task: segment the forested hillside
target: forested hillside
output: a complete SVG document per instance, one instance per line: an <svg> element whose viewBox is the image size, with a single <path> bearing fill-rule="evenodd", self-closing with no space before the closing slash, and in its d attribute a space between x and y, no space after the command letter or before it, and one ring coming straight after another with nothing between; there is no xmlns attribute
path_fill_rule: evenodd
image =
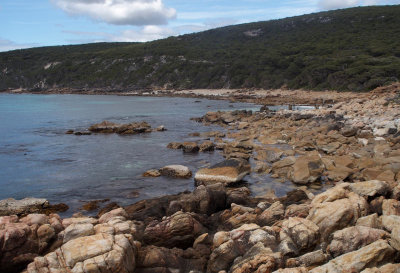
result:
<svg viewBox="0 0 400 273"><path fill-rule="evenodd" d="M400 76L400 5L394 6L363 7L324 12L276 20L231 26L145 43L101 43L81 45L37 48L0 53L0 90L11 88L27 88L33 91L51 88L66 87L79 89L90 88L104 88L116 90L125 90L155 88L181 89L186 88L278 88L282 86L320 90L325 89L364 91L399 80Z"/></svg>

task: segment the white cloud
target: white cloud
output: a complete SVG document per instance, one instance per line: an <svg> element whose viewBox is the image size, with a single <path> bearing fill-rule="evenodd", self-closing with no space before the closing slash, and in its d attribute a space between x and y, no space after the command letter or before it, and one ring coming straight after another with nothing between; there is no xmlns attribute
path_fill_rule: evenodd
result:
<svg viewBox="0 0 400 273"><path fill-rule="evenodd" d="M168 27L163 27L150 25L141 28L133 29L128 29L118 33L96 32L73 31L69 30L64 30L62 33L71 34L75 37L83 37L85 38L72 39L68 42L75 43L80 43L103 42L145 42L165 38L180 34L175 30Z"/></svg>
<svg viewBox="0 0 400 273"><path fill-rule="evenodd" d="M117 25L155 25L166 24L169 19L174 19L176 16L176 9L164 7L162 0L51 0L59 7L71 15L80 15L87 16L95 20Z"/></svg>
<svg viewBox="0 0 400 273"><path fill-rule="evenodd" d="M352 7L356 6L360 4L360 1L358 0L320 0L318 3L319 8L320 8L323 10L330 10L335 9Z"/></svg>
<svg viewBox="0 0 400 273"><path fill-rule="evenodd" d="M165 27L161 27L152 25L149 25L138 31L139 30L127 30L123 31L120 35L114 35L111 37L111 41L126 42L145 42L159 39L166 38L171 36L178 35L177 34L173 29Z"/></svg>
<svg viewBox="0 0 400 273"><path fill-rule="evenodd" d="M36 44L19 44L12 41L0 38L0 52L13 50L20 49L28 48L36 46L39 46Z"/></svg>
<svg viewBox="0 0 400 273"><path fill-rule="evenodd" d="M383 5L385 5L399 4L400 0L319 0L318 3L318 7L323 10L328 10L344 8L359 6Z"/></svg>

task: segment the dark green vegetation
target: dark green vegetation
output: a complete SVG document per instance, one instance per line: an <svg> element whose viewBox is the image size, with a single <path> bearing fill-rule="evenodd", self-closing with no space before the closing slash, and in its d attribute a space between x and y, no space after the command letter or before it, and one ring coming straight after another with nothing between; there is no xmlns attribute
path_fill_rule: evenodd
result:
<svg viewBox="0 0 400 273"><path fill-rule="evenodd" d="M236 88L245 87L278 88L285 85L292 88L351 90L357 91L368 90L400 79L400 5L395 6L366 7L324 12L277 20L224 27L203 32L160 40L147 43L106 43L69 46L48 47L13 51L0 54L0 89L24 87L36 90L50 87L93 88L106 88L118 90L166 87L171 88Z"/></svg>

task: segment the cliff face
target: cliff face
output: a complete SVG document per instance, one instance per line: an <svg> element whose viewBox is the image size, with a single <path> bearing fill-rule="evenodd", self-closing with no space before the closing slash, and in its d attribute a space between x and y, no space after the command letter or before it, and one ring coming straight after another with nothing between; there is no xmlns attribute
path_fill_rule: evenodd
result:
<svg viewBox="0 0 400 273"><path fill-rule="evenodd" d="M112 90L159 88L173 89L218 88L240 88L244 87L275 88L286 86L290 88L326 89L366 91L400 79L400 41L398 37L398 27L400 23L400 5L394 6L364 7L317 13L284 19L231 26L202 32L145 43L106 43L38 48L0 53L0 90L11 88L27 88L33 91L51 88L74 88L78 89L101 88Z"/></svg>

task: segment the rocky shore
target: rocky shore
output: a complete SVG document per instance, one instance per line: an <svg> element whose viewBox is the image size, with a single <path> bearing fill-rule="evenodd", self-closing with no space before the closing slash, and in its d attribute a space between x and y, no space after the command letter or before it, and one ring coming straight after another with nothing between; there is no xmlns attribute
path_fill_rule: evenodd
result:
<svg viewBox="0 0 400 273"><path fill-rule="evenodd" d="M87 217L80 214L64 219L53 213L42 214L28 209L25 214L4 210L0 219L0 272L44 272L207 272L214 273L283 272L290 273L315 272L354 272L373 273L400 272L400 86L396 84L365 94L346 95L328 107L301 111L282 110L275 112L264 106L260 112L241 111L225 112L210 112L194 120L202 123L220 125L224 132L210 132L201 136L209 139L199 143L171 143L167 148L180 149L185 153L208 152L215 149L220 150L226 159L222 163L194 171L195 191L140 201L126 207L101 212L97 217ZM250 191L246 184L240 182L249 173L269 173L275 180L271 183L291 182L298 187L280 198L271 192L263 196ZM149 170L149 180L155 174L191 179L192 174L185 166L170 165L157 170Z"/></svg>

